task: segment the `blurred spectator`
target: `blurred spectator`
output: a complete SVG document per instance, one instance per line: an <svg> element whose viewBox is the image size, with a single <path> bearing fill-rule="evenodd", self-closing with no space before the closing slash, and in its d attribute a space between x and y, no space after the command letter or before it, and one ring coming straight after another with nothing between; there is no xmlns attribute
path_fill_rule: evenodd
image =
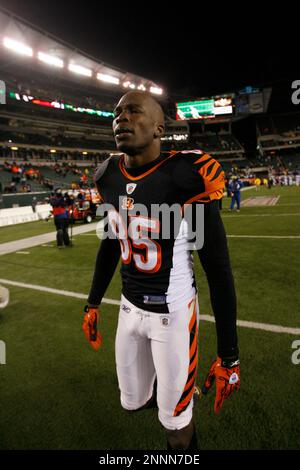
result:
<svg viewBox="0 0 300 470"><path fill-rule="evenodd" d="M35 197L33 197L32 202L32 209L34 213L36 212L37 198Z"/></svg>
<svg viewBox="0 0 300 470"><path fill-rule="evenodd" d="M238 213L240 210L241 193L242 183L238 177L233 177L231 182L229 184L229 190L231 194L231 202L230 209L228 210L233 210L236 202L237 208Z"/></svg>
<svg viewBox="0 0 300 470"><path fill-rule="evenodd" d="M50 199L50 203L52 206L52 211L57 232L56 237L57 247L62 249L63 245L70 246L70 239L68 233L69 219L69 215L68 208L66 200L62 194L61 189L57 189L54 194Z"/></svg>

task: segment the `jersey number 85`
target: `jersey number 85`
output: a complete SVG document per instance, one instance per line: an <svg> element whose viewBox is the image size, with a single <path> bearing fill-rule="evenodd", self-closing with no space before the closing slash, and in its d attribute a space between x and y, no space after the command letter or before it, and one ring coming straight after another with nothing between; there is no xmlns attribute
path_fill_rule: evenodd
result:
<svg viewBox="0 0 300 470"><path fill-rule="evenodd" d="M108 217L111 228L116 236L120 241L122 262L128 265L132 260L139 271L147 273L155 273L161 268L161 247L158 242L149 238L148 235L149 231L159 233L160 228L160 224L159 220L139 215L140 216L134 215L135 216L128 215L128 230L120 214L116 211L110 210L108 213ZM141 253L134 249L144 249L144 254Z"/></svg>

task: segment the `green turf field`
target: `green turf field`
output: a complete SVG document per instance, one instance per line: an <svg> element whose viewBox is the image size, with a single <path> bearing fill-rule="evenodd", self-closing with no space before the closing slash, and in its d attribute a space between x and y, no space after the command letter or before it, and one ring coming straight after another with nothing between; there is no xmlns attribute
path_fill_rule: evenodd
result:
<svg viewBox="0 0 300 470"><path fill-rule="evenodd" d="M55 227L52 218L48 222L44 220L37 221L3 227L0 227L0 243L5 243L11 241L17 240L42 234L50 232L55 232Z"/></svg>
<svg viewBox="0 0 300 470"><path fill-rule="evenodd" d="M165 436L157 418L157 410L147 410L128 415L120 406L114 355L114 340L119 307L103 303L101 325L104 347L95 353L87 343L81 329L83 300L33 290L23 287L10 287L11 300L8 307L0 312L0 340L5 341L7 350L6 365L0 365L0 449L165 449ZM238 327L241 357L242 384L240 392L226 402L219 416L213 414L213 393L199 402L194 410L201 449L300 449L300 408L299 401L300 379L300 365L292 365L292 341L300 339L300 335L270 332L252 328ZM228 212L229 199L224 199L222 216L226 227L238 299L238 319L296 328L300 328L299 282L300 274L299 256L300 238L250 238L256 236L300 236L300 187L278 188L245 191L243 197L270 195L281 195L276 206L243 208L240 213ZM57 250L55 246L29 248L30 255L12 254L0 256L0 278L87 294L90 285L97 248L100 242L95 235L76 235L74 248ZM200 327L199 383L201 383L216 352L215 324L202 321ZM212 314L205 278L197 259L195 259L201 313ZM14 227L14 239L44 233L44 225L33 223L31 232L30 224ZM120 295L120 279L117 273L104 297L119 300ZM235 238L241 235L248 235L249 238Z"/></svg>

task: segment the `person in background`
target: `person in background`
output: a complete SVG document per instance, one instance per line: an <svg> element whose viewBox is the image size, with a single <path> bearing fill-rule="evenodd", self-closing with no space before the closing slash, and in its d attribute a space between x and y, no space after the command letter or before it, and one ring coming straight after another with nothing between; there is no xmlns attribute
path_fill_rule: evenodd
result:
<svg viewBox="0 0 300 470"><path fill-rule="evenodd" d="M69 214L66 200L62 193L61 189L57 189L54 194L50 199L50 203L52 207L52 211L57 232L56 239L58 248L62 248L64 246L70 246L70 240L68 232L69 220Z"/></svg>
<svg viewBox="0 0 300 470"><path fill-rule="evenodd" d="M230 209L228 210L233 210L236 202L238 212L240 211L241 191L242 183L239 178L235 176L234 178L233 176L231 183L230 183L228 188L231 194L231 202Z"/></svg>
<svg viewBox="0 0 300 470"><path fill-rule="evenodd" d="M261 179L257 177L256 177L254 182L256 190L257 192L259 188L259 187L261 184Z"/></svg>
<svg viewBox="0 0 300 470"><path fill-rule="evenodd" d="M269 176L268 181L268 189L271 189L274 183L273 178L272 176Z"/></svg>
<svg viewBox="0 0 300 470"><path fill-rule="evenodd" d="M36 212L37 198L35 197L33 197L31 207L32 205L32 209L34 213Z"/></svg>

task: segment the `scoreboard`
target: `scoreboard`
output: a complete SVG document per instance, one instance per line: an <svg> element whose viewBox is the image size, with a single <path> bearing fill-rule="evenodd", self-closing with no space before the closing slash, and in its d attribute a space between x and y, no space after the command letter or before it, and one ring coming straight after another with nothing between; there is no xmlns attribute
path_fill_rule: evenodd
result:
<svg viewBox="0 0 300 470"><path fill-rule="evenodd" d="M203 119L204 118L214 117L213 109L214 107L214 100L201 100L197 101L181 102L176 104L177 112L177 120Z"/></svg>
<svg viewBox="0 0 300 470"><path fill-rule="evenodd" d="M208 119L223 115L229 115L233 113L232 96L220 96L207 99L202 99L198 101L180 102L176 103L176 120L191 120Z"/></svg>

